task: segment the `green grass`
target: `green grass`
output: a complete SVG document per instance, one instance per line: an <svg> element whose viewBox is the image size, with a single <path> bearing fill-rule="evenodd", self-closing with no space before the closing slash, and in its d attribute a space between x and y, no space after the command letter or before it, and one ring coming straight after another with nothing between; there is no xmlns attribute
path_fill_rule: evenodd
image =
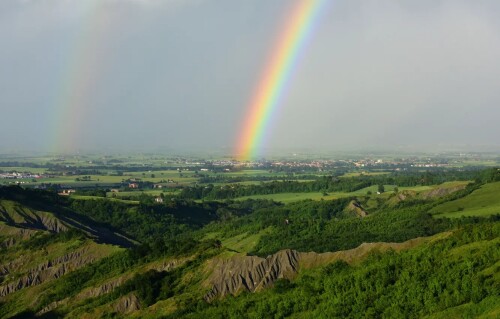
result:
<svg viewBox="0 0 500 319"><path fill-rule="evenodd" d="M498 160L490 159L492 160L485 159L481 159L483 160L465 160L461 161L457 164L451 166L457 167L476 166L494 167L499 165L500 164Z"/></svg>
<svg viewBox="0 0 500 319"><path fill-rule="evenodd" d="M83 200L87 200L104 199L103 197L95 196L77 195L71 195L71 198L76 199ZM110 198L106 198L107 200L121 202L129 204L139 204L139 201L129 200L125 200L117 198L113 198L109 197Z"/></svg>
<svg viewBox="0 0 500 319"><path fill-rule="evenodd" d="M179 172L180 171L174 170L163 170L161 171L149 171L129 172L125 172L121 178L126 179L133 178L140 179L144 181L149 181L155 183L160 183L161 180L167 180L169 179L179 183L189 183L194 182L198 179L194 176L196 171L187 171L183 170ZM154 177L151 177L153 173Z"/></svg>
<svg viewBox="0 0 500 319"><path fill-rule="evenodd" d="M232 172L224 173L224 176L275 176L285 176L288 175L284 172L278 172L266 170L253 169L251 170L249 169L247 170L236 171Z"/></svg>
<svg viewBox="0 0 500 319"><path fill-rule="evenodd" d="M419 192L432 190L438 188L451 188L459 186L463 186L467 185L470 181L454 181L452 182L447 182L437 185L415 186L404 187L400 187L395 185L384 185L385 190L384 194L388 194L394 191L396 186L400 192L405 190ZM372 185L374 186L367 187L351 193L353 195L365 195L369 191L376 193L378 189L378 185Z"/></svg>
<svg viewBox="0 0 500 319"><path fill-rule="evenodd" d="M371 185L373 186L366 187L362 189L349 193L352 196L357 196L366 195L369 190L372 194L376 194L378 190L378 185ZM383 194L387 194L393 192L395 187L397 187L394 185L384 185L384 190L385 190ZM402 188L398 188L401 190L402 190Z"/></svg>
<svg viewBox="0 0 500 319"><path fill-rule="evenodd" d="M271 228L266 228L255 234L244 233L231 237L221 239L222 246L228 249L238 253L247 253L253 250L253 249L257 244L262 236L271 232ZM222 233L216 232L207 233L204 237L204 239L215 239L220 237Z"/></svg>
<svg viewBox="0 0 500 319"><path fill-rule="evenodd" d="M209 183L215 186L235 185L245 185L243 186L252 185L258 185L262 184L271 183L280 179L275 179L277 180L264 181L247 181L231 183L220 182L214 183ZM298 183L307 182L312 182L316 180L310 179L299 179L297 180L292 180L295 182L300 182Z"/></svg>
<svg viewBox="0 0 500 319"><path fill-rule="evenodd" d="M298 193L284 193L261 195L255 195L236 198L236 200L257 199L269 199L284 203L288 203L307 199L316 200L328 200L337 199L343 197L347 197L366 196L368 192L372 193L372 197L388 198L393 192L396 186L397 185L384 185L385 192L377 196L378 186L374 185L352 192L330 192L325 197L322 192ZM409 190L419 192L431 190L437 188L451 188L468 184L467 181L460 181L456 182L447 182L439 185L423 186L402 187L398 187L398 191Z"/></svg>
<svg viewBox="0 0 500 319"><path fill-rule="evenodd" d="M460 318L482 318L486 319L489 318L491 319L500 317L500 307L498 306L500 303L500 297L496 296L489 296L484 299L480 302L476 304L470 302L459 306L446 309L438 313L433 314L424 318L429 319L437 319Z"/></svg>
<svg viewBox="0 0 500 319"><path fill-rule="evenodd" d="M22 182L28 185L36 185L42 183L62 184L72 187L76 187L100 185L119 184L123 183L129 179L139 179L144 182L161 183L164 181L171 180L175 183L184 185L196 182L198 178L194 176L196 172L192 171L165 170L161 171L152 171L124 172L123 176L110 175L84 175L58 176L47 178L40 178L33 182L31 178L25 179L10 179L0 180L7 184L9 183ZM18 167L16 171L30 171L36 173L30 168L24 168ZM90 181L85 181L81 180L85 176L90 176ZM46 169L36 169L38 173L42 173ZM15 170L14 168L4 169L10 172Z"/></svg>
<svg viewBox="0 0 500 319"><path fill-rule="evenodd" d="M276 194L258 195L246 196L237 198L236 200L257 199L268 199L284 203L288 203L307 199L318 200L322 199L327 200L336 199L343 196L349 196L349 193L330 193L326 196L322 196L324 194L315 192L316 193L282 193Z"/></svg>
<svg viewBox="0 0 500 319"><path fill-rule="evenodd" d="M325 195L321 192L297 193L284 193L261 195L256 195L241 197L237 198L237 200L256 199L269 199L280 202L284 203L288 203L307 199L316 200L330 200L337 199L342 197L359 196L366 196L368 191L371 191L372 194L376 196L378 185L368 187L352 192L329 192L328 195ZM384 193L380 195L385 197L392 193L395 187L394 185L384 185L385 191ZM402 189L408 189L419 190L430 189L433 187L408 187Z"/></svg>
<svg viewBox="0 0 500 319"><path fill-rule="evenodd" d="M464 216L487 216L496 214L500 214L500 182L485 184L479 189L467 196L450 202L444 203L432 209L431 212L437 215L434 217L445 217L452 218Z"/></svg>
<svg viewBox="0 0 500 319"><path fill-rule="evenodd" d="M181 191L174 189L168 189L165 188L161 189L140 190L132 191L109 192L107 194L107 198L113 198L114 194L115 198L119 199L123 197L137 197L143 194L145 194L151 196L159 196L162 194L166 195L164 196L171 195L175 195Z"/></svg>
<svg viewBox="0 0 500 319"><path fill-rule="evenodd" d="M391 173L389 172L348 172L350 173L346 173L340 177L347 177L345 178L351 177L368 176L372 176L387 175Z"/></svg>
<svg viewBox="0 0 500 319"><path fill-rule="evenodd" d="M0 171L9 172L30 172L35 174L39 174L43 173L48 169L44 168L40 168L26 167L0 167Z"/></svg>
<svg viewBox="0 0 500 319"><path fill-rule="evenodd" d="M248 235L247 233L242 234L223 240L222 243L223 246L235 251L248 253L250 251L256 246L260 239L263 234L267 233L270 230L268 229L255 234Z"/></svg>

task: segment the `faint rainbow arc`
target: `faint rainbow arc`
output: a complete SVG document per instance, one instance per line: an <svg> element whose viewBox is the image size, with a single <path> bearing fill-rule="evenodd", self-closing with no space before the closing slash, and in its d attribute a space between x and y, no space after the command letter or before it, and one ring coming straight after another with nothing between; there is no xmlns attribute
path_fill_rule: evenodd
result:
<svg viewBox="0 0 500 319"><path fill-rule="evenodd" d="M68 52L66 54L61 73L59 77L59 84L56 88L54 102L52 107L54 114L52 118L51 130L49 140L49 148L56 153L78 150L78 145L75 145L76 141L84 126L86 110L85 100L87 100L88 92L92 80L98 71L98 58L96 55L96 48L99 44L99 27L100 23L103 19L101 15L104 4L102 0L83 0L83 8L82 21L79 25L79 29L76 32L73 40L69 44Z"/></svg>

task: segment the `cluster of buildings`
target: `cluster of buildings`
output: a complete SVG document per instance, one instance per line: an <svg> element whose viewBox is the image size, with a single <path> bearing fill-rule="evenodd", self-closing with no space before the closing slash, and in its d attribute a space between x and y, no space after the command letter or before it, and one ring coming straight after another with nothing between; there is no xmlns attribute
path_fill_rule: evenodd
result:
<svg viewBox="0 0 500 319"><path fill-rule="evenodd" d="M352 161L352 163L355 167L359 167L390 168L407 168L412 167L425 168L442 167L446 167L450 166L449 161L442 159L438 159L424 158L420 159L412 158L406 159L399 159L395 160L385 159L386 160L378 159L367 159Z"/></svg>
<svg viewBox="0 0 500 319"><path fill-rule="evenodd" d="M0 178L7 179L31 179L35 178L36 179L44 177L43 175L30 173L10 172L8 173L0 173Z"/></svg>

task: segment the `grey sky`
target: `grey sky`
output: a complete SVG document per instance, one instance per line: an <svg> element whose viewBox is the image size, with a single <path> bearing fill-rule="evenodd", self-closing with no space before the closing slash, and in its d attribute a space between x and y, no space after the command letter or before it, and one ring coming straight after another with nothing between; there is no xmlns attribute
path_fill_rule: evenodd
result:
<svg viewBox="0 0 500 319"><path fill-rule="evenodd" d="M117 148L233 148L248 104L284 19L284 13L294 2L289 0L6 0L0 3L0 150L65 150L70 140L76 149ZM348 148L379 145L384 147L414 145L500 145L500 1L383 1L333 1L309 42L291 79L289 89L268 132L268 147Z"/></svg>

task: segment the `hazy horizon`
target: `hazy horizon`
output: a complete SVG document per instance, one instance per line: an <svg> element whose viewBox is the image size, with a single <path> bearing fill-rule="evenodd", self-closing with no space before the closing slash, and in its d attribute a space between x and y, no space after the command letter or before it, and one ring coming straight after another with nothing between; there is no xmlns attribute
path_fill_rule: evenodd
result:
<svg viewBox="0 0 500 319"><path fill-rule="evenodd" d="M0 154L21 151L75 152L81 150L220 150L230 153L234 146L251 98L286 18L286 13L296 1L258 0L248 2L197 0L13 0L0 2L0 113L2 117L0 128ZM500 3L496 1L429 1L412 2L374 1L334 1L328 6L311 37L289 81L289 88L267 133L266 153L282 150L304 149L319 150L400 149L453 149L499 151L500 83Z"/></svg>

